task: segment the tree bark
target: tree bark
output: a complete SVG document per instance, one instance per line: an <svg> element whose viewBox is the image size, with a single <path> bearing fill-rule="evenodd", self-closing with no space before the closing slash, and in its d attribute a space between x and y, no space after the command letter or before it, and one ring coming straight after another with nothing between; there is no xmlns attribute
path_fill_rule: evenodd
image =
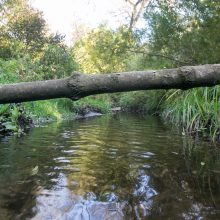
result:
<svg viewBox="0 0 220 220"><path fill-rule="evenodd" d="M30 101L51 99L58 98L69 98L73 100L77 100L87 96L96 94L109 93L131 91L142 90L165 89L182 89L184 90L196 87L209 86L214 86L220 84L220 64L215 64L211 65L194 66L186 66L174 69L170 69L143 71L139 71L108 74L83 74L76 72L70 77L62 79L42 81L17 83L16 84L0 85L0 104L9 103L16 103Z"/></svg>

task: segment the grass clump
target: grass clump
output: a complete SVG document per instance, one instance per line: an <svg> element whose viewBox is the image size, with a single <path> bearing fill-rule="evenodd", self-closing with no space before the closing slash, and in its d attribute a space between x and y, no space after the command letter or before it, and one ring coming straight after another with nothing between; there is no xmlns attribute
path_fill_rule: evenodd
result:
<svg viewBox="0 0 220 220"><path fill-rule="evenodd" d="M61 115L60 109L58 107L58 101L48 100L44 101L40 101L25 103L25 108L26 110L31 116L35 121L42 120L59 120L62 118Z"/></svg>
<svg viewBox="0 0 220 220"><path fill-rule="evenodd" d="M165 118L170 120L172 122L177 125L181 125L183 127L183 131L191 133L198 134L208 135L215 139L220 136L219 123L219 111L220 103L219 105L220 90L220 86L209 88L198 88L187 91L176 90L167 92L165 100L163 104L163 110L162 114Z"/></svg>

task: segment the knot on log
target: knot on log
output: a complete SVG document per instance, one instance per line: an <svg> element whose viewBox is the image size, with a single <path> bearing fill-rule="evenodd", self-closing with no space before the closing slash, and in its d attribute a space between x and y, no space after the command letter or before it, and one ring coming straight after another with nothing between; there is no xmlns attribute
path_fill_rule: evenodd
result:
<svg viewBox="0 0 220 220"><path fill-rule="evenodd" d="M82 92L81 92L82 90L80 82L80 79L82 75L80 72L74 71L76 72L73 72L71 76L68 78L67 82L67 86L70 88L71 92L69 98L74 101L75 101L81 98Z"/></svg>
<svg viewBox="0 0 220 220"><path fill-rule="evenodd" d="M196 73L195 69L191 66L184 66L179 68L179 75L182 82L180 83L182 84L181 87L182 90L186 90L192 87L192 85L196 80Z"/></svg>

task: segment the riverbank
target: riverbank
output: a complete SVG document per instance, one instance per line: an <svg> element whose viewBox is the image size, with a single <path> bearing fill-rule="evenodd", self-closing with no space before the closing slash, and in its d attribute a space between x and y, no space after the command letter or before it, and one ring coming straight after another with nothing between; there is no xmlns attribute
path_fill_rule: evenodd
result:
<svg viewBox="0 0 220 220"><path fill-rule="evenodd" d="M200 137L210 141L220 141L220 118L219 114L220 104L219 100L220 94L220 86L216 86L214 87L209 87L197 88L185 91L181 90L172 90L166 91L162 90L127 93L121 96L119 102L123 109L130 111L139 112L146 112L152 114L158 114L166 121L181 129L183 134L188 134L195 137Z"/></svg>
<svg viewBox="0 0 220 220"><path fill-rule="evenodd" d="M121 106L121 111L128 112L132 112L136 114L143 114L160 115L165 121L170 122L175 126L179 127L182 131L183 135L188 134L195 137L201 137L211 141L219 141L220 134L219 129L219 105L218 98L220 94L219 86L209 88L200 88L187 91L175 90L166 91L162 90L156 91L148 91L124 93L108 95L91 96L75 102L67 99L60 99L43 101L39 101L20 104L0 105L0 133L4 135L14 133L21 133L33 126L47 122L84 117L91 112L94 112L100 114L105 114L111 111L111 109L117 106Z"/></svg>
<svg viewBox="0 0 220 220"><path fill-rule="evenodd" d="M42 101L33 102L18 104L0 105L0 134L5 135L15 134L24 132L35 125L39 125L46 122L57 121L82 117L91 112L94 112L98 114L105 114L110 111L111 107L110 101L107 96L103 95L98 97L89 97L79 101L75 102L65 99L61 99Z"/></svg>

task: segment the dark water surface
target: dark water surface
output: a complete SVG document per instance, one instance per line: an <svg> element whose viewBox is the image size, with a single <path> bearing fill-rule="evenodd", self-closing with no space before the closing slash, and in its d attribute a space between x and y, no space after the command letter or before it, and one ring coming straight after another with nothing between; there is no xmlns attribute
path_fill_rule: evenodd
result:
<svg viewBox="0 0 220 220"><path fill-rule="evenodd" d="M207 143L196 141L181 135L179 131L172 130L157 117L146 117L127 115L116 115L112 116L105 116L84 120L49 124L44 127L35 128L22 138L11 137L7 139L1 139L0 148L0 220L17 219L51 220L82 219L90 220L117 219L220 219L220 147Z"/></svg>

